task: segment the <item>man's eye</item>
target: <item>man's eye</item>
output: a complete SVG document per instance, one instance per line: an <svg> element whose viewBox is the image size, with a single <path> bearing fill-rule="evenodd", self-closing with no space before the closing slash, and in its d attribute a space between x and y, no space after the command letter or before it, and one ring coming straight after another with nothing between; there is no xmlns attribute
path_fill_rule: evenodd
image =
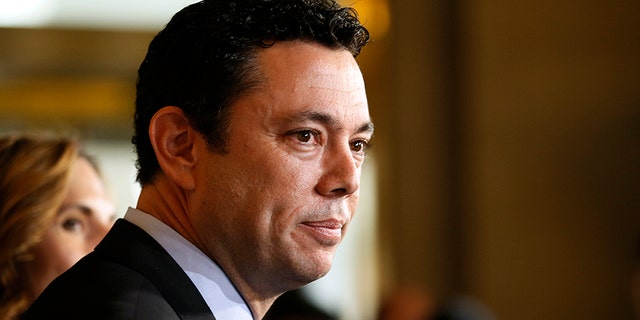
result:
<svg viewBox="0 0 640 320"><path fill-rule="evenodd" d="M314 144L312 145L318 144L320 140L319 141L320 132L314 130L308 129L304 129L296 131L290 133L291 137L292 137L298 142L302 144L309 145Z"/></svg>
<svg viewBox="0 0 640 320"><path fill-rule="evenodd" d="M297 139L301 142L307 143L308 142L312 139L313 135L314 134L310 131L300 131L296 133L296 135Z"/></svg>
<svg viewBox="0 0 640 320"><path fill-rule="evenodd" d="M368 142L364 140L359 140L352 143L351 148L354 152L364 153L367 149L368 145Z"/></svg>

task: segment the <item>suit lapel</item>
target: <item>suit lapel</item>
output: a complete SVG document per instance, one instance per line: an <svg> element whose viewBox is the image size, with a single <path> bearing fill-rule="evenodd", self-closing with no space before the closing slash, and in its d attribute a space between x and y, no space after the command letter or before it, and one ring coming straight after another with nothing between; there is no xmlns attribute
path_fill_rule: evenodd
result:
<svg viewBox="0 0 640 320"><path fill-rule="evenodd" d="M105 256L139 272L149 279L158 289L180 317L185 320L215 320L214 316L198 290L185 273L171 257L151 236L135 225L123 219L119 219L114 225L105 238L95 250L96 254Z"/></svg>

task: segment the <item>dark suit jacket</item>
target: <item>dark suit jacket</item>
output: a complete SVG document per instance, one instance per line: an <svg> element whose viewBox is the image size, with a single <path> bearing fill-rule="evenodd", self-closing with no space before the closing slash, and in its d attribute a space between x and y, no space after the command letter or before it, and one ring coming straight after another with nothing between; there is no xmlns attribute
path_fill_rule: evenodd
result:
<svg viewBox="0 0 640 320"><path fill-rule="evenodd" d="M52 282L21 318L24 319L187 319L216 320L195 286L181 268L163 248L150 236L140 228L120 218L94 251L82 259L69 270Z"/></svg>

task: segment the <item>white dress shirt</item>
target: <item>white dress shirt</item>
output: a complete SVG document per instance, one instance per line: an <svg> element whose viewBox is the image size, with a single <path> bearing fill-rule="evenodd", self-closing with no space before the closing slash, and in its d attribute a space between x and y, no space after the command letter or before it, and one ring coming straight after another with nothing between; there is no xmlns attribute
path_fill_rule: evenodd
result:
<svg viewBox="0 0 640 320"><path fill-rule="evenodd" d="M174 230L154 217L137 209L129 208L125 215L124 219L140 227L150 235L165 249L184 271L194 284L215 316L219 320L233 319L244 320L252 320L253 318L249 308L237 290L223 271L213 260L208 257L199 249Z"/></svg>

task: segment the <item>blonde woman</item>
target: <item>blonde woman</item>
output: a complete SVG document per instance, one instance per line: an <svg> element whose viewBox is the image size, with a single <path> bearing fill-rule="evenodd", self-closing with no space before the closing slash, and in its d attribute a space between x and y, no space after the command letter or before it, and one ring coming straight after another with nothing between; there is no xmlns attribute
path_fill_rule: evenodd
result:
<svg viewBox="0 0 640 320"><path fill-rule="evenodd" d="M81 152L78 142L71 139L42 134L16 134L0 136L0 319L15 319L25 310L53 279L69 268L82 257L91 251L104 236L113 223L115 208L108 196L98 170L91 160Z"/></svg>

